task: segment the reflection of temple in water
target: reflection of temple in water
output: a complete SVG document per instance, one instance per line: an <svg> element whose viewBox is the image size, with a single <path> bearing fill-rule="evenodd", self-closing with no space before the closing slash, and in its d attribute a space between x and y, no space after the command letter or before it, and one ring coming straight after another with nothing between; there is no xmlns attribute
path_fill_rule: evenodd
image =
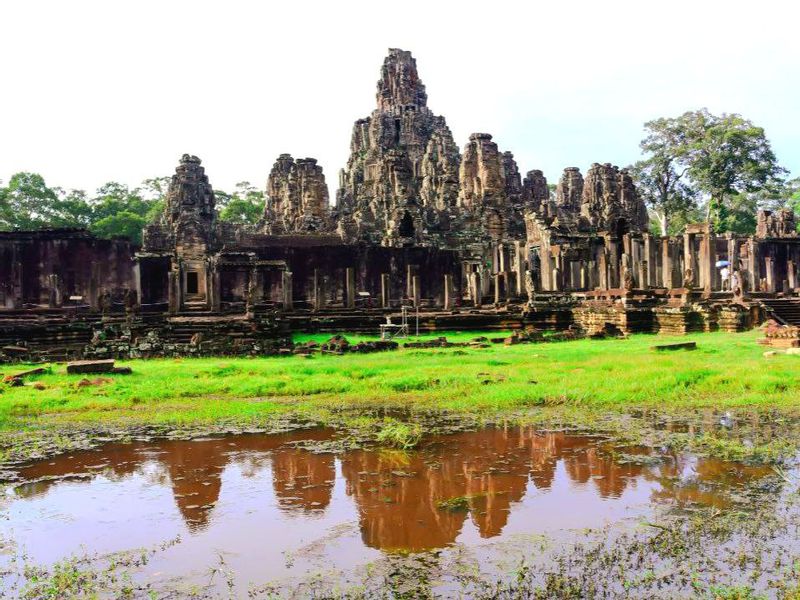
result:
<svg viewBox="0 0 800 600"><path fill-rule="evenodd" d="M507 524L512 505L523 499L529 485L544 490L552 488L559 471L574 486L593 489L600 498L617 498L640 477L660 484L652 499L682 505L693 503L723 507L727 501L722 485L731 489L744 481L770 474L766 467L749 467L712 459L678 456L654 466L619 462L610 443L593 437L570 435L564 432L538 432L532 428L491 428L428 439L422 450L415 452L356 450L339 456L347 493L356 503L363 542L370 547L385 550L417 551L443 547L454 542L469 517L482 538L498 536ZM113 481L140 474L151 481L170 485L177 508L191 532L204 528L213 517L213 509L221 494L223 472L235 464L246 478L270 468L277 507L290 514L324 510L330 504L336 476L335 456L303 450L295 442L331 439L331 430L313 430L285 434L241 436L194 441L169 441L154 443L111 444L98 451L77 453L27 467L21 474L31 482L16 488L23 498L43 494L62 477L90 477L101 473ZM439 503L460 498L449 510Z"/></svg>
<svg viewBox="0 0 800 600"><path fill-rule="evenodd" d="M512 504L523 500L529 481L538 489L549 489L554 480L558 462L563 461L568 475L574 483L585 483L592 479L600 497L618 497L631 480L641 474L642 466L620 465L602 449L602 443L595 438L571 435L561 432L539 433L531 428L490 429L433 438L426 451L409 455L405 463L399 466L379 453L360 451L342 457L342 472L348 483L348 493L354 496L358 507L363 541L368 546L383 549L421 550L443 547L453 542L460 532L468 514L482 537L489 538L500 534L507 523ZM440 502L462 497L469 511L441 509Z"/></svg>

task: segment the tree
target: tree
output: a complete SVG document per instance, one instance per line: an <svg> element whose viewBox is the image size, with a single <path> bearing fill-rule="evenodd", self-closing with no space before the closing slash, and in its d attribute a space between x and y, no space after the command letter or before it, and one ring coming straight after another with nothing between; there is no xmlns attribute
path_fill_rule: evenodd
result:
<svg viewBox="0 0 800 600"><path fill-rule="evenodd" d="M796 213L800 213L800 177L795 178L782 182L780 186L767 192L755 194L757 198L759 207L770 210L777 210L787 208L794 210Z"/></svg>
<svg viewBox="0 0 800 600"><path fill-rule="evenodd" d="M125 237L138 244L141 243L142 233L143 228L148 222L145 216L128 210L123 210L115 214L103 217L92 223L90 230L99 237L104 238Z"/></svg>
<svg viewBox="0 0 800 600"><path fill-rule="evenodd" d="M57 206L59 199L57 190L48 187L43 177L36 173L21 172L13 174L7 186L0 191L0 225L4 229L35 229L53 227L57 216Z"/></svg>
<svg viewBox="0 0 800 600"><path fill-rule="evenodd" d="M159 200L149 200L144 198L139 187L131 189L127 185L115 182L108 182L97 190L96 196L92 200L92 221L89 229L98 236L106 238L119 237L126 237L136 243L141 243L142 228L149 222L154 206Z"/></svg>
<svg viewBox="0 0 800 600"><path fill-rule="evenodd" d="M157 220L163 215L166 196L171 178L164 176L147 179L142 182L142 197L149 202L150 207L146 215L146 220L148 224Z"/></svg>
<svg viewBox="0 0 800 600"><path fill-rule="evenodd" d="M91 223L93 219L93 211L85 191L81 190L73 189L68 192L63 191L59 188L54 188L58 196L51 226L58 227L64 227L87 228Z"/></svg>
<svg viewBox="0 0 800 600"><path fill-rule="evenodd" d="M265 202L264 193L245 181L236 184L236 190L233 194L229 194L215 190L215 197L220 211L219 215L221 220L247 225L256 225L263 215Z"/></svg>
<svg viewBox="0 0 800 600"><path fill-rule="evenodd" d="M646 157L633 165L630 170L644 201L658 222L661 236L675 233L673 220L685 221L687 216L696 206L696 192L687 184L686 175L688 168L683 162L686 157L688 128L682 116L677 118L660 118L644 123L647 135L639 145Z"/></svg>
<svg viewBox="0 0 800 600"><path fill-rule="evenodd" d="M712 115L707 109L687 112L675 118L661 118L645 123L647 135L640 145L645 157L630 168L643 198L659 223L662 235L676 232L676 225L689 219L696 211L700 198L705 201L705 219L717 229L747 232L752 224L754 229L756 209L750 194L766 197L778 194L784 170L779 165L763 130L737 114Z"/></svg>
<svg viewBox="0 0 800 600"><path fill-rule="evenodd" d="M787 172L780 167L762 128L736 114L712 115L705 109L685 114L681 118L686 121L687 133L684 162L688 167L688 175L699 190L708 196L706 218L717 230L724 230L732 209L731 202L735 196L778 188L781 183L781 176Z"/></svg>
<svg viewBox="0 0 800 600"><path fill-rule="evenodd" d="M43 177L35 173L20 172L13 175L7 186L0 185L0 229L17 229L28 230L69 227L87 228L101 238L126 237L140 244L142 228L163 212L163 199L170 179L165 177L145 180L140 188L130 188L125 184L109 182L99 188L93 198L88 198L86 192L79 190L66 191L57 187L51 188L47 186Z"/></svg>

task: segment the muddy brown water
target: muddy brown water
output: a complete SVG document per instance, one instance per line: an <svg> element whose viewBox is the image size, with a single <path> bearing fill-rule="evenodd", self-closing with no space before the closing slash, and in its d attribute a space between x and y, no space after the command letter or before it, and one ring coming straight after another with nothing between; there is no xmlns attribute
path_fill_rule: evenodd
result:
<svg viewBox="0 0 800 600"><path fill-rule="evenodd" d="M477 549L490 558L503 543L542 535L568 536L612 523L648 519L657 507L728 506L739 485L771 474L770 469L681 454L666 454L654 460L644 448L619 448L606 439L525 428L489 428L478 431L427 437L418 451L356 450L335 454L310 451L302 444L330 441L335 433L324 429L273 435L248 435L198 440L110 444L98 450L77 453L29 465L20 471L27 483L8 487L0 512L0 537L5 548L0 565L23 552L31 562L46 565L70 556L151 548L180 535L180 541L160 552L135 573L141 582L194 581L207 586L210 569L222 556L239 583L289 582L315 573L348 571L390 555L462 548Z"/></svg>

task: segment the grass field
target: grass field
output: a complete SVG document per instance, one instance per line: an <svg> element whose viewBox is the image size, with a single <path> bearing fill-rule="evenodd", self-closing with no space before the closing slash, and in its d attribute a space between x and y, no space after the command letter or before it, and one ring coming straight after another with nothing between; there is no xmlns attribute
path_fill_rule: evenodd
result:
<svg viewBox="0 0 800 600"><path fill-rule="evenodd" d="M95 385L79 385L84 376L66 374L64 365L52 365L51 373L29 378L23 387L3 386L0 395L0 429L27 427L43 422L86 422L129 420L146 423L186 423L231 419L251 419L291 412L297 414L319 410L376 406L490 413L518 408L555 405L614 410L641 406L658 408L763 406L793 408L800 403L800 357L781 355L765 359L762 348L755 343L757 332L696 334L676 341L697 340L698 350L655 353L649 346L673 339L642 335L623 340L610 339L507 346L494 344L491 348L405 349L385 353L254 358L190 358L129 361L133 375L105 376ZM470 339L475 333L449 334L450 339ZM3 374L18 372L24 366L4 366ZM299 336L298 341L328 338L324 336ZM352 341L366 338L349 335Z"/></svg>

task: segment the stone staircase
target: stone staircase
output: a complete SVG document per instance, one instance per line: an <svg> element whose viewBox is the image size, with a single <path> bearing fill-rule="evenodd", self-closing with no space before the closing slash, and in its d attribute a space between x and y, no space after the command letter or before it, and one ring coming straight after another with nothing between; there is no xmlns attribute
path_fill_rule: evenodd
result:
<svg viewBox="0 0 800 600"><path fill-rule="evenodd" d="M787 325L800 326L800 299L796 298L778 298L766 299L760 299L760 303L766 308L769 315L778 322Z"/></svg>
<svg viewBox="0 0 800 600"><path fill-rule="evenodd" d="M5 314L0 321L0 348L9 346L14 347L21 342L29 349L28 358L49 361L60 361L69 360L79 355L81 351L90 341L94 330L100 322L99 316L83 316L74 318L51 311L41 311L29 314L23 310L17 313Z"/></svg>

